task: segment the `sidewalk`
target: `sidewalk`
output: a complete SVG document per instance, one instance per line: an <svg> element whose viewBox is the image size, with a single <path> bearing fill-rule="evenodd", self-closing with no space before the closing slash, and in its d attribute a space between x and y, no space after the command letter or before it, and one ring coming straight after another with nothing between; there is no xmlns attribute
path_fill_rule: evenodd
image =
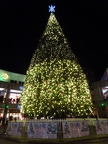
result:
<svg viewBox="0 0 108 144"><path fill-rule="evenodd" d="M3 134L5 129L3 128L5 127L0 124L0 135Z"/></svg>

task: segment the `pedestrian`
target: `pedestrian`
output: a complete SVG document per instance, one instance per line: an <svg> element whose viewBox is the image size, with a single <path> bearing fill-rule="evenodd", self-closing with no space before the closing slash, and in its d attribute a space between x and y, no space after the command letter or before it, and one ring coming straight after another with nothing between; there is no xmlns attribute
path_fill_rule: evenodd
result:
<svg viewBox="0 0 108 144"><path fill-rule="evenodd" d="M15 116L14 119L15 123L17 119L16 118Z"/></svg>

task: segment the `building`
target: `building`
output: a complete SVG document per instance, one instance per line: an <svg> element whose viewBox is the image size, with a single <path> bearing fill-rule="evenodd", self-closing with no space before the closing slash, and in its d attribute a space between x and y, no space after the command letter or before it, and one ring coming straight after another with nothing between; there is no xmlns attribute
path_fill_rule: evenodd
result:
<svg viewBox="0 0 108 144"><path fill-rule="evenodd" d="M11 116L14 118L15 117L20 118L21 120L20 107L20 98L23 87L23 86L25 79L26 75L15 73L7 71L0 69L0 117L2 117L6 114L6 116L7 118ZM5 112L6 108L7 109L6 113Z"/></svg>
<svg viewBox="0 0 108 144"><path fill-rule="evenodd" d="M99 117L104 118L108 118L108 68L107 68L104 73L100 81L96 82L94 82L93 87L93 101L95 109L96 109L99 116Z"/></svg>

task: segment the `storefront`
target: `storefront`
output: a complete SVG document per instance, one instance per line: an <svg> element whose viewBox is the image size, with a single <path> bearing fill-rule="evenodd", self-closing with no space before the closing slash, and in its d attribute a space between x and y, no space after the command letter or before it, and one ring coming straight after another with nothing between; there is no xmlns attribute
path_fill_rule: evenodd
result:
<svg viewBox="0 0 108 144"><path fill-rule="evenodd" d="M0 68L0 119L4 117L4 115L6 115L5 117L8 119L10 117L16 118L15 117L18 119L23 119L22 115L20 113L20 107L21 109L20 103L20 99L23 88L23 86L25 79L25 75L14 73L7 71L1 70Z"/></svg>

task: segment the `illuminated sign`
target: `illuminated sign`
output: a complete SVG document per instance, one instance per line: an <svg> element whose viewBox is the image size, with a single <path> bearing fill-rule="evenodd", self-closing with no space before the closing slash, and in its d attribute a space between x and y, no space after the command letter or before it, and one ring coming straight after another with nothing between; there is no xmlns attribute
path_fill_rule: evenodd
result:
<svg viewBox="0 0 108 144"><path fill-rule="evenodd" d="M3 79L8 79L9 77L7 73L3 73L2 76Z"/></svg>

